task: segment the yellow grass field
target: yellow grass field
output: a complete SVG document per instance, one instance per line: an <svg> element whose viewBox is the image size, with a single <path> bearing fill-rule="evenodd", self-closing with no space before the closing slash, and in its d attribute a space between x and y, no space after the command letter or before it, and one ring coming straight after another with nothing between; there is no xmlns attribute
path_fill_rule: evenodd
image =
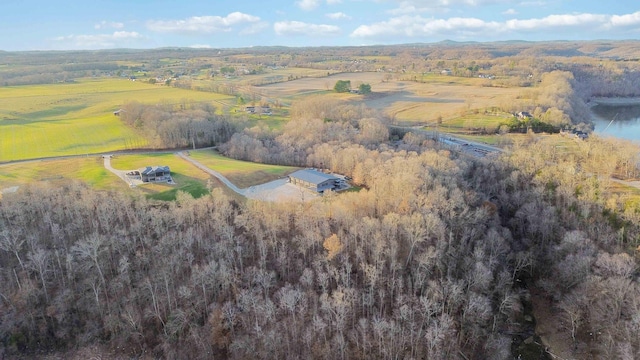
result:
<svg viewBox="0 0 640 360"><path fill-rule="evenodd" d="M151 165L168 165L171 169L176 185L162 184L146 184L132 189L124 181L104 167L104 161L101 156L76 157L72 158L51 160L40 160L0 165L0 190L37 183L49 184L51 186L59 186L70 181L81 181L98 190L114 190L131 194L141 194L163 200L174 200L178 190L187 192L197 197L207 193L207 185L208 175L189 163L181 159L172 153L155 153L157 154L117 155L112 160L112 167L121 170L131 170ZM211 186L226 189L224 185L213 182Z"/></svg>
<svg viewBox="0 0 640 360"><path fill-rule="evenodd" d="M220 173L226 177L233 183L240 188L244 188L265 183L282 177L299 169L298 167L270 165L232 159L221 155L211 150L200 150L198 151L190 151L190 157L208 167Z"/></svg>
<svg viewBox="0 0 640 360"><path fill-rule="evenodd" d="M77 180L82 181L99 190L119 190L128 191L129 189L123 181L105 169L103 165L103 159L99 156L82 157L53 160L41 160L11 164L0 165L0 189L9 188L15 186L20 186L37 182L46 183L56 186L68 181Z"/></svg>
<svg viewBox="0 0 640 360"><path fill-rule="evenodd" d="M330 93L337 80L350 80L353 89L362 83L371 84L372 94L366 97L354 94L341 94L343 99L356 103L362 102L369 107L378 109L401 124L424 124L433 123L437 118L452 119L462 116L470 110L487 108L523 102L522 95L528 89L522 88L485 87L486 79L462 78L447 76L424 77L424 82L398 80L382 72L362 72L358 73L338 74L322 78L305 78L276 84L254 87L255 91L263 96L295 100L303 96L322 93Z"/></svg>
<svg viewBox="0 0 640 360"><path fill-rule="evenodd" d="M0 88L0 162L46 157L87 154L143 147L147 145L146 139L122 123L113 113L124 103L131 101L137 101L145 103L178 103L182 101L217 101L233 98L229 96L154 85L142 82L135 82L120 78L86 79L71 83L44 85L5 87Z"/></svg>

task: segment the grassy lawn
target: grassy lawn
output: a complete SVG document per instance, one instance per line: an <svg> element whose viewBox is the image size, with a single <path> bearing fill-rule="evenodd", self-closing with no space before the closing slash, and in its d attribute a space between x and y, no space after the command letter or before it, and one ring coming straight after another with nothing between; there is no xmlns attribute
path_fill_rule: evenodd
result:
<svg viewBox="0 0 640 360"><path fill-rule="evenodd" d="M63 183L70 180L80 180L99 190L122 189L126 191L129 189L123 181L106 170L103 165L103 159L97 155L87 157L67 159L35 161L16 164L8 164L0 166L0 187L6 187L17 186L39 182L48 182L54 185Z"/></svg>
<svg viewBox="0 0 640 360"><path fill-rule="evenodd" d="M281 178L298 169L295 167L272 165L263 164L237 160L225 157L211 150L202 150L198 151L190 151L190 156L195 160L227 177L230 181L240 188L247 188L247 187L264 183Z"/></svg>
<svg viewBox="0 0 640 360"><path fill-rule="evenodd" d="M0 166L0 182L2 188L17 186L38 182L48 182L54 185L61 184L70 180L79 180L99 190L116 190L131 193L139 191L151 198L166 200L174 200L178 190L188 192L196 198L208 193L206 185L209 178L205 173L185 162L171 153L166 154L134 155L120 155L113 158L112 165L115 169L127 170L140 168L149 165L166 165L170 166L176 185L162 184L147 184L132 189L118 177L105 169L102 157L96 156L56 160L46 160L4 165Z"/></svg>
<svg viewBox="0 0 640 360"><path fill-rule="evenodd" d="M219 106L218 102L234 98L229 96L147 84L143 82L134 82L119 78L85 79L72 83L6 87L0 88L0 162L45 157L69 155L77 155L143 147L147 145L147 140L125 125L113 114L122 104L133 100L145 103L178 103L184 101L210 101Z"/></svg>
<svg viewBox="0 0 640 360"><path fill-rule="evenodd" d="M132 170L147 166L160 165L166 165L170 167L173 178L176 184L172 185L164 183L142 185L132 189L118 177L104 168L104 163L101 156L93 156L54 160L42 160L12 164L0 164L0 189L42 182L56 186L72 180L79 180L98 190L115 190L133 194L139 192L150 198L168 201L176 200L177 191L184 191L196 198L208 194L208 185L214 188L221 188L225 193L238 201L245 199L229 189L217 180L208 181L212 177L171 153L159 153L157 154L125 155L117 155L112 160L112 167L121 170ZM196 151L197 156L205 162L209 159L211 161L220 160L224 165L219 167L223 172L233 175L229 178L241 187L245 187L258 184L275 179L284 174L295 170L295 168L273 166L232 160L216 154L212 152Z"/></svg>
<svg viewBox="0 0 640 360"><path fill-rule="evenodd" d="M481 130L485 130L489 132L496 132L500 125L510 119L511 115L506 113L498 115L478 113L470 113L462 116L449 119L443 121L442 126L448 128L457 128L463 130L470 130L474 131Z"/></svg>
<svg viewBox="0 0 640 360"><path fill-rule="evenodd" d="M500 146L505 144L503 143L508 140L507 136L503 135L468 135L456 134L455 136L459 138L466 139L470 141L473 141L490 145Z"/></svg>
<svg viewBox="0 0 640 360"><path fill-rule="evenodd" d="M196 198L209 193L207 186L209 175L196 168L189 163L184 161L172 153L159 153L155 154L127 155L118 155L113 158L111 163L114 168L120 170L129 170L138 169L143 167L161 165L170 167L173 180L177 184L173 185L163 183L141 185L136 188L150 198L169 201L175 199L178 191L184 191ZM122 183L122 187L128 187L125 183L118 179ZM118 177L109 173L113 177Z"/></svg>

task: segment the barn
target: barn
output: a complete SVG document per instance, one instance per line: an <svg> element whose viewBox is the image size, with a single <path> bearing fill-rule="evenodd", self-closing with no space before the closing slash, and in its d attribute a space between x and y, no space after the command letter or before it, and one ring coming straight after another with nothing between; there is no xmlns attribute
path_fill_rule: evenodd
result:
<svg viewBox="0 0 640 360"><path fill-rule="evenodd" d="M171 180L170 170L169 166L149 166L139 169L140 174L142 182L170 182Z"/></svg>
<svg viewBox="0 0 640 360"><path fill-rule="evenodd" d="M299 170L289 175L289 182L296 185L321 193L327 190L333 190L339 188L342 180L335 176L318 171L314 169L305 169L303 170Z"/></svg>

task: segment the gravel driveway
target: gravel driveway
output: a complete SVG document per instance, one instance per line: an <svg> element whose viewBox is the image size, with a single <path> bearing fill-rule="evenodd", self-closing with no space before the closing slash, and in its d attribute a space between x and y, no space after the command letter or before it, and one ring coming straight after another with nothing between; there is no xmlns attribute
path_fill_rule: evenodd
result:
<svg viewBox="0 0 640 360"><path fill-rule="evenodd" d="M183 152L178 152L177 155L186 161L189 162L203 171L215 177L233 191L241 195L251 199L274 202L287 201L309 201L319 197L319 194L310 191L291 184L285 179L280 179L247 188L241 189L229 181L225 176L214 170L191 158ZM143 183L141 181L132 179L125 174L128 171L115 169L111 165L111 159L112 155L103 155L104 163L105 168L119 177L132 187Z"/></svg>
<svg viewBox="0 0 640 360"><path fill-rule="evenodd" d="M319 197L319 194L310 191L291 184L285 179L280 179L242 189L239 188L218 172L189 157L183 151L176 154L186 161L190 162L195 166L218 179L233 191L248 198L252 199L275 202L284 201L308 201Z"/></svg>

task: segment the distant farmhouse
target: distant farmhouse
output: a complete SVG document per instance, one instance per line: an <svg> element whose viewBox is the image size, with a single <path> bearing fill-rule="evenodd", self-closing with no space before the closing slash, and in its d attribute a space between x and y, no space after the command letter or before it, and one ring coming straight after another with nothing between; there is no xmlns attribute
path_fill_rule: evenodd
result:
<svg viewBox="0 0 640 360"><path fill-rule="evenodd" d="M584 140L588 139L589 135L587 132L582 131L575 129L571 129L573 130L562 130L560 131L560 135L579 140Z"/></svg>
<svg viewBox="0 0 640 360"><path fill-rule="evenodd" d="M271 109L269 105L264 105L266 106L247 106L245 107L245 111L252 114L259 114L270 115L272 114Z"/></svg>
<svg viewBox="0 0 640 360"><path fill-rule="evenodd" d="M344 182L344 180L333 175L324 173L314 169L306 169L302 170L299 170L289 175L289 182L298 186L306 188L319 193L322 193L327 190L335 190L340 188Z"/></svg>
<svg viewBox="0 0 640 360"><path fill-rule="evenodd" d="M520 111L515 114L518 119L524 120L533 118L533 116L528 112L524 111Z"/></svg>

